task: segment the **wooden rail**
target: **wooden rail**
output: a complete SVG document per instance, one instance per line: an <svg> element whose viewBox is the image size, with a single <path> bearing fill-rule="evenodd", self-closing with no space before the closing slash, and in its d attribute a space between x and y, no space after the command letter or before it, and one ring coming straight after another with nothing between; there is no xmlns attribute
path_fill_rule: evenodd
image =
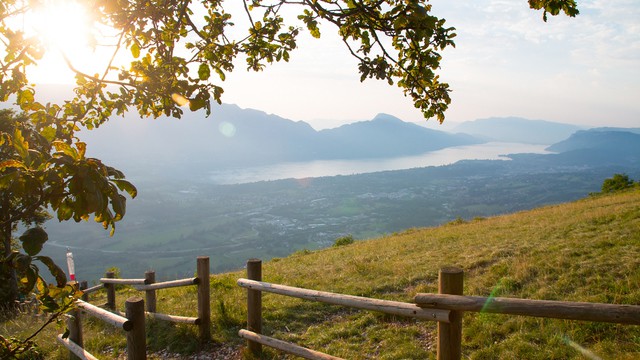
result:
<svg viewBox="0 0 640 360"><path fill-rule="evenodd" d="M199 283L199 279L197 278L189 278L163 282L153 283L147 283L150 285L134 285L133 287L137 290L142 291L155 290L186 286L192 285L196 285Z"/></svg>
<svg viewBox="0 0 640 360"><path fill-rule="evenodd" d="M83 293L87 295L103 289L106 287L102 284L100 284L86 289L82 289Z"/></svg>
<svg viewBox="0 0 640 360"><path fill-rule="evenodd" d="M146 360L146 337L144 307L144 301L138 297L128 298L125 304L126 308L126 318L112 313L78 299L75 304L77 308L73 310L67 320L67 326L69 330L69 338L64 340L60 334L57 340L69 350L71 359L83 359L92 360L97 359L83 348L83 343L82 324L80 320L82 312L99 319L111 325L126 331L127 343L127 360Z"/></svg>
<svg viewBox="0 0 640 360"><path fill-rule="evenodd" d="M130 285L143 285L147 284L146 279L123 279L104 277L106 278L101 278L98 280L104 284Z"/></svg>
<svg viewBox="0 0 640 360"><path fill-rule="evenodd" d="M308 359L315 360L343 360L342 358L336 357L306 348L290 343L243 329L239 330L239 336L245 339L272 347L281 351Z"/></svg>
<svg viewBox="0 0 640 360"><path fill-rule="evenodd" d="M194 317L186 317L166 314L151 312L146 311L145 314L154 319L172 322L175 323L182 323L194 325L200 325L201 321L200 318Z"/></svg>
<svg viewBox="0 0 640 360"><path fill-rule="evenodd" d="M197 257L197 277L161 282L155 282L155 271L146 271L144 279L116 279L113 272L107 272L104 278L100 279L107 292L107 302L105 307L115 312L115 289L114 285L131 285L137 290L145 292L146 313L156 319L166 321L177 323L184 323L198 326L200 339L202 343L210 341L211 335L210 295L209 278L209 257ZM194 285L198 287L198 303L197 307L198 311L198 317L188 317L156 313L157 303L156 291L163 289Z"/></svg>
<svg viewBox="0 0 640 360"><path fill-rule="evenodd" d="M438 309L427 309L421 308L414 304L361 297L299 288L283 285L262 282L261 260L252 259L247 262L247 279L238 279L238 285L247 289L248 294L247 301L247 330L241 329L238 334L247 340L248 349L256 356L260 356L262 349L261 345L266 345L285 352L310 359L341 359L336 357L299 346L295 344L261 335L262 325L262 310L261 293L266 292L314 301L354 308L433 321L438 321L439 324L449 324L453 311Z"/></svg>
<svg viewBox="0 0 640 360"><path fill-rule="evenodd" d="M99 360L83 348L74 342L68 339L63 338L63 337L60 333L57 337L57 341L66 347L77 359L88 360Z"/></svg>
<svg viewBox="0 0 640 360"><path fill-rule="evenodd" d="M462 356L462 320L464 311L497 313L515 315L589 321L607 322L631 325L640 325L640 306L593 303L468 296L463 296L463 270L453 267L446 267L439 270L438 294L417 294L414 298L415 304L373 299L318 291L262 282L261 260L252 259L247 262L247 279L238 279L238 285L247 289L247 330L243 329L238 332L239 336L247 340L248 349L256 356L260 356L264 345L292 354L309 359L340 359L335 357L261 334L262 324L262 311L261 292L267 292L315 301L411 317L438 322L437 360L459 360Z"/></svg>
<svg viewBox="0 0 640 360"><path fill-rule="evenodd" d="M81 309L92 316L97 318L115 327L120 328L126 331L130 331L133 325L129 319L105 310L101 308L81 300L77 300L75 304L79 309Z"/></svg>
<svg viewBox="0 0 640 360"><path fill-rule="evenodd" d="M88 289L85 281L80 285L84 292L83 299L87 299L89 294L102 289L107 290L107 302L105 306L112 311L108 311L82 300L77 300L75 304L77 308L70 313L67 322L67 326L70 332L69 339L59 337L59 341L70 351L70 357L77 359L96 359L83 349L83 342L81 316L81 311L112 325L127 331L127 359L132 360L146 359L146 336L144 327L145 315L155 319L177 323L184 323L198 326L201 342L208 342L211 337L210 328L211 324L210 309L209 257L197 257L197 277L156 283L154 271L145 272L145 279L116 279L114 272L108 272L99 280L103 283ZM196 285L198 289L198 317L188 317L156 313L156 291L162 289ZM145 312L145 301L140 297L130 298L126 301L126 311L124 315L115 309L115 285L131 285L138 290L145 292L146 304Z"/></svg>
<svg viewBox="0 0 640 360"><path fill-rule="evenodd" d="M241 287L254 290L272 293L324 303L342 306L386 313L387 314L411 317L426 320L449 322L450 311L438 309L425 309L411 303L374 299L370 298L319 291L251 280L241 278L237 280L237 284Z"/></svg>
<svg viewBox="0 0 640 360"><path fill-rule="evenodd" d="M596 303L537 300L510 298L470 296L461 296L437 294L417 294L414 299L417 305L424 308L436 308L460 311L495 313L538 317L616 323L623 324L640 325L640 306Z"/></svg>

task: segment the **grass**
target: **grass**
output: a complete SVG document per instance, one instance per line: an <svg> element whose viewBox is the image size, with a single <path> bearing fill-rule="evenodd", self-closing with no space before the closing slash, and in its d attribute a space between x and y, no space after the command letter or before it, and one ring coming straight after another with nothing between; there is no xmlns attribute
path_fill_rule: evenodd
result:
<svg viewBox="0 0 640 360"><path fill-rule="evenodd" d="M640 191L636 190L492 218L460 219L439 227L407 230L401 233L343 246L314 251L304 251L263 264L264 281L325 291L410 302L417 292L437 292L437 274L440 267L454 265L465 270L464 293L469 295L626 304L640 304ZM337 356L352 359L416 359L435 358L436 325L433 323L315 303L271 294L263 294L263 333ZM465 313L463 321L463 357L473 359L584 359L586 352L602 358L631 359L640 358L640 326L534 318L483 313ZM246 322L246 292L236 285L237 278L246 276L240 272L215 275L211 278L213 334L214 342L243 346L236 333ZM167 347L171 352L187 354L198 350L196 327L149 323L148 328L150 350L155 352ZM125 341L123 335L95 322L85 322L85 339L88 349L99 357L107 358L121 356ZM161 290L158 294L158 312L195 317L196 288ZM41 337L41 351L45 358L62 359L65 353ZM282 354L268 350L263 358L288 358ZM124 290L117 295L120 301L139 292ZM12 334L18 330L5 324L0 329Z"/></svg>

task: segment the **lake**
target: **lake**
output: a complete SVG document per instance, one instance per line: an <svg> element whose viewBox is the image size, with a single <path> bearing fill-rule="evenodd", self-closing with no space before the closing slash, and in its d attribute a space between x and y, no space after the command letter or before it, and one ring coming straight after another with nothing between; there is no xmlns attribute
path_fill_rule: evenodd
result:
<svg viewBox="0 0 640 360"><path fill-rule="evenodd" d="M451 147L418 155L392 158L362 159L354 160L321 160L302 162L287 162L263 166L216 171L211 171L208 178L216 184L237 184L293 178L304 178L343 175L351 175L384 171L399 170L432 166L448 165L463 160L510 160L507 154L533 153L540 154L551 153L544 149L550 145L537 145L517 143L491 142L485 144Z"/></svg>

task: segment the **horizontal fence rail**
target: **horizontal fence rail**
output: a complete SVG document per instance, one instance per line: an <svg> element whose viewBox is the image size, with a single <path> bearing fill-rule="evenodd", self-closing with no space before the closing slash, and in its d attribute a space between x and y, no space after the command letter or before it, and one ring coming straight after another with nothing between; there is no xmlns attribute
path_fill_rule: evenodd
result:
<svg viewBox="0 0 640 360"><path fill-rule="evenodd" d="M120 328L126 331L130 331L133 325L131 321L125 317L118 315L81 300L77 300L75 304L79 308L91 315L115 327Z"/></svg>
<svg viewBox="0 0 640 360"><path fill-rule="evenodd" d="M114 272L107 272L104 278L100 278L100 284L87 289L87 282L83 281L78 284L83 293L83 299L75 302L76 308L72 309L67 319L67 326L69 330L68 340L59 335L58 341L66 347L69 351L71 359L96 359L83 348L82 324L80 320L82 313L95 317L111 325L126 331L127 345L126 355L128 360L141 360L146 359L146 342L145 317L176 323L184 323L198 326L201 343L209 342L211 338L210 290L209 257L199 255L197 262L196 277L155 283L155 271L146 271L144 279L116 279ZM162 289L197 285L198 317L190 317L156 313L156 291ZM125 313L116 310L116 296L115 285L130 285L140 291L144 291L146 301L139 297L131 297L125 301ZM106 290L107 303L104 305L108 310L88 303L88 295L102 289Z"/></svg>
<svg viewBox="0 0 640 360"><path fill-rule="evenodd" d="M108 278L101 278L98 280L104 284L130 285L143 285L147 284L147 280L145 279L126 279L110 278L106 277Z"/></svg>
<svg viewBox="0 0 640 360"><path fill-rule="evenodd" d="M147 311L145 314L154 319L172 322L175 323L182 323L194 325L200 325L201 321L200 318L179 316L152 312Z"/></svg>
<svg viewBox="0 0 640 360"><path fill-rule="evenodd" d="M79 359L84 360L99 360L83 348L74 342L68 339L65 339L61 334L57 336L57 341L63 345Z"/></svg>
<svg viewBox="0 0 640 360"><path fill-rule="evenodd" d="M450 310L432 309L422 308L414 304L408 303L367 298L363 297L325 292L300 288L245 279L239 279L237 282L239 286L249 289L273 293L297 298L337 305L367 310L383 312L388 314L404 316L428 320L444 322L449 322Z"/></svg>
<svg viewBox="0 0 640 360"><path fill-rule="evenodd" d="M243 329L241 329L238 334L242 338L256 342L282 351L308 359L315 360L343 360L342 358L336 357L306 348L290 343Z"/></svg>
<svg viewBox="0 0 640 360"><path fill-rule="evenodd" d="M82 289L83 293L87 295L103 289L105 288L103 284L100 284L86 289Z"/></svg>
<svg viewBox="0 0 640 360"><path fill-rule="evenodd" d="M623 305L599 303L573 302L492 297L468 296L436 294L421 294L415 296L415 302L419 307L445 309L457 311L482 312L562 319L616 323L636 325L640 325L640 306L634 305Z"/></svg>
<svg viewBox="0 0 640 360"><path fill-rule="evenodd" d="M194 285L198 285L200 279L196 278L188 278L186 279L182 279L170 281L154 283L146 285L135 285L133 286L136 290L141 291L155 290L186 286Z"/></svg>

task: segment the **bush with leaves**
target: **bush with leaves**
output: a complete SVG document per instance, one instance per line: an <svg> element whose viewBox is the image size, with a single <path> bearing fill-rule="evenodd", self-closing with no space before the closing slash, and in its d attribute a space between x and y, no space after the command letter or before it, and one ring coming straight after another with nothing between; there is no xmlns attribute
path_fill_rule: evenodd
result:
<svg viewBox="0 0 640 360"><path fill-rule="evenodd" d="M614 174L612 178L608 178L604 180L601 189L601 193L609 193L623 190L628 189L634 186L634 180L630 179L628 175L624 174Z"/></svg>
<svg viewBox="0 0 640 360"><path fill-rule="evenodd" d="M333 246L336 247L348 245L353 244L355 241L354 237L350 234L343 236L336 239Z"/></svg>

